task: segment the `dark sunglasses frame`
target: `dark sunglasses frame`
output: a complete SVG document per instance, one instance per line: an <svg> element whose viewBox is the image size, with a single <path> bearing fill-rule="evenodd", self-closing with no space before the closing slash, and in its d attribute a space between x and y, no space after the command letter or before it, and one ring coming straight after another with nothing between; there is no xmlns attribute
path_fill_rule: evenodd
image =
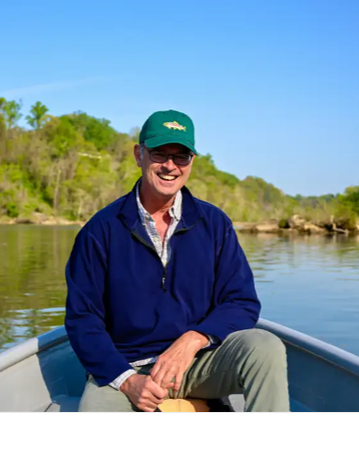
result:
<svg viewBox="0 0 359 469"><path fill-rule="evenodd" d="M169 158L172 158L173 162L176 166L186 166L190 164L194 156L194 152L177 154L170 155L164 152L161 152L155 149L153 151L144 145L142 146L147 150L149 154L149 158L156 163L163 163L167 162ZM185 162L184 161L185 156L187 158ZM157 154L157 159L156 157Z"/></svg>

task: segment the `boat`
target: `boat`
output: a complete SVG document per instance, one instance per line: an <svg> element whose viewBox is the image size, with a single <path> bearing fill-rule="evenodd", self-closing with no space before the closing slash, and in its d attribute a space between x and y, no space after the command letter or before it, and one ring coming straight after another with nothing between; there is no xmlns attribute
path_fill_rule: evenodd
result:
<svg viewBox="0 0 359 469"><path fill-rule="evenodd" d="M86 373L72 349L66 333L65 327L61 326L36 338L29 339L0 354L0 412L76 412L86 382ZM359 412L359 357L341 349L289 328L261 318L256 327L272 332L280 338L286 346L288 359L288 375L291 412ZM244 411L244 396L239 394L224 397L220 402L208 403L208 409L214 411ZM196 407L193 401L182 407L186 411L190 411L190 407ZM182 408L178 404L177 411Z"/></svg>

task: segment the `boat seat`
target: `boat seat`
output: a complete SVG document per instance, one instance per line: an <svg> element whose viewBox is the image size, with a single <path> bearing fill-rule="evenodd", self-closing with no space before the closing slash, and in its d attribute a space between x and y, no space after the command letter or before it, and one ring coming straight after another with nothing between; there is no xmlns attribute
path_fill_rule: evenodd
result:
<svg viewBox="0 0 359 469"><path fill-rule="evenodd" d="M229 398L215 399L208 400L204 399L194 398L188 398L186 399L166 399L163 403L159 405L159 410L162 412L230 412L234 412L236 411L232 403Z"/></svg>
<svg viewBox="0 0 359 469"><path fill-rule="evenodd" d="M166 399L163 403L158 406L161 412L209 412L210 408L207 401L202 399Z"/></svg>

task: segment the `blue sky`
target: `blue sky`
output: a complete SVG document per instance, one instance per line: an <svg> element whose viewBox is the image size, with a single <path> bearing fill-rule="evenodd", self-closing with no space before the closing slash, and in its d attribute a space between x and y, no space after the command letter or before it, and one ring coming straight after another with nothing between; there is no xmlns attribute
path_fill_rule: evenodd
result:
<svg viewBox="0 0 359 469"><path fill-rule="evenodd" d="M10 99L22 99L24 115L36 100L43 101L54 115L81 110L95 116L108 118L117 130L127 132L136 126L141 126L148 115L157 110L173 108L188 113L196 125L197 148L202 154L211 153L218 168L232 173L242 179L249 175L260 176L289 194L316 195L341 192L349 185L359 185L359 2L355 0L308 0L274 1L268 0L176 1L148 0L126 1L60 1L1 1L0 12L0 95Z"/></svg>

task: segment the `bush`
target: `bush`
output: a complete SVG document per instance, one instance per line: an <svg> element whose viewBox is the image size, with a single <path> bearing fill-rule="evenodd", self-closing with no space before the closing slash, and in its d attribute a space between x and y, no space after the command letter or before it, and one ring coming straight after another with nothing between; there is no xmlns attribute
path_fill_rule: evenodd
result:
<svg viewBox="0 0 359 469"><path fill-rule="evenodd" d="M291 227L290 226L289 223L287 219L281 219L278 224L279 228L283 229L287 229Z"/></svg>
<svg viewBox="0 0 359 469"><path fill-rule="evenodd" d="M17 205L13 202L9 202L6 206L6 215L10 217L11 218L15 218L19 216L19 211Z"/></svg>

